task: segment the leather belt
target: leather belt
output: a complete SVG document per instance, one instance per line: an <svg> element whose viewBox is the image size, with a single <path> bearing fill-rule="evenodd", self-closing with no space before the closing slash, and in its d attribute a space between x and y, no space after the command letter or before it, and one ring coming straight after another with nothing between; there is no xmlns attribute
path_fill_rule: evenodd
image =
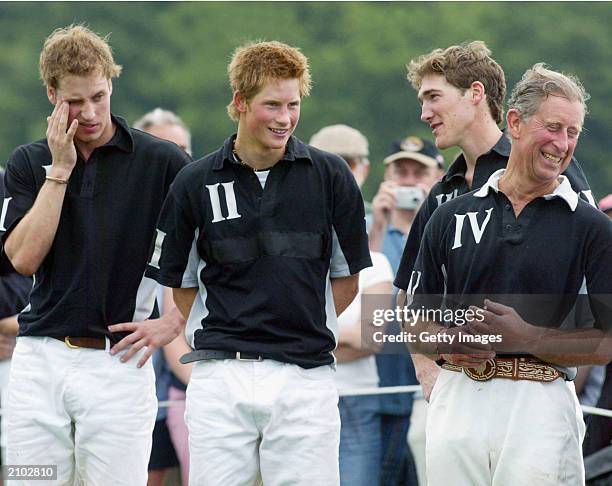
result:
<svg viewBox="0 0 612 486"><path fill-rule="evenodd" d="M552 382L563 375L554 367L536 358L530 357L497 357L487 361L478 367L467 368L455 365L445 362L441 367L448 370L459 372L463 371L470 379L477 381L487 381L493 378L502 378L516 380L524 380L544 382Z"/></svg>
<svg viewBox="0 0 612 486"><path fill-rule="evenodd" d="M263 357L252 352L234 352L218 350L212 350L204 349L202 350L195 350L182 356L179 361L184 364L202 360L215 360L236 359L240 361L251 361L256 362L263 361Z"/></svg>
<svg viewBox="0 0 612 486"><path fill-rule="evenodd" d="M59 337L53 336L56 340L63 341L70 349L86 348L91 349L106 350L106 341L105 337L70 337L72 336Z"/></svg>

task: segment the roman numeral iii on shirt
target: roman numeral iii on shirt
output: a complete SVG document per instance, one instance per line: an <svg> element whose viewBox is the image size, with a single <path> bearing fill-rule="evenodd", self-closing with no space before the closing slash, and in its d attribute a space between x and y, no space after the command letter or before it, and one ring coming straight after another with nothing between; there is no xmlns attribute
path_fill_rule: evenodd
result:
<svg viewBox="0 0 612 486"><path fill-rule="evenodd" d="M212 222L214 223L227 220L239 218L242 216L238 213L236 199L233 187L234 181L229 182L219 183L205 186L208 189L213 213L213 218ZM219 190L219 185L223 186L225 197L225 201L228 212L227 217L224 217L222 211L220 203Z"/></svg>
<svg viewBox="0 0 612 486"><path fill-rule="evenodd" d="M493 208L491 208L485 211L486 216L481 226L478 225L477 216L479 212L469 212L466 214L455 214L455 226L454 243L452 249L458 248L462 246L462 232L466 216L468 217L472 233L476 244L479 244L490 219Z"/></svg>

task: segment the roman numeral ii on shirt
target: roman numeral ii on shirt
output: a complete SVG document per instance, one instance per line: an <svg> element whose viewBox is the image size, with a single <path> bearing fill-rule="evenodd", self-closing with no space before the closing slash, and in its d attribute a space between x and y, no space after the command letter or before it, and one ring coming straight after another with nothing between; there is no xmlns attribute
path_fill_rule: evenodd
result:
<svg viewBox="0 0 612 486"><path fill-rule="evenodd" d="M233 187L234 181L229 182L219 183L205 186L208 189L213 213L213 218L212 222L214 223L227 220L239 218L242 216L238 213L236 199ZM219 194L219 186L223 186L225 197L225 201L228 213L227 217L224 217L222 212Z"/></svg>

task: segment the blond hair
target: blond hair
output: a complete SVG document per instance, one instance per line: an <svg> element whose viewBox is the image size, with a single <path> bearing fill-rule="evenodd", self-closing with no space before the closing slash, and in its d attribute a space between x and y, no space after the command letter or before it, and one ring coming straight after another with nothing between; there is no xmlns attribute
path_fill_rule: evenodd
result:
<svg viewBox="0 0 612 486"><path fill-rule="evenodd" d="M100 73L107 79L119 76L121 72L122 67L114 62L111 48L108 42L108 36L102 38L83 25L72 25L54 30L46 39L40 55L39 66L40 76L46 86L57 89L61 78L67 75L87 76L96 73Z"/></svg>

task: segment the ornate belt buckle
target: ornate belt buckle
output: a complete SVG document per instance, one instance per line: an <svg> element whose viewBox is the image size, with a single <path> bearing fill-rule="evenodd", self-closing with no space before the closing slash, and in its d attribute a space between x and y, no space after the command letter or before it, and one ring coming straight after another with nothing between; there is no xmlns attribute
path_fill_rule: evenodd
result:
<svg viewBox="0 0 612 486"><path fill-rule="evenodd" d="M494 377L496 372L497 367L496 363L494 359L490 359L477 367L463 368L464 373L473 380L478 381L487 381Z"/></svg>
<svg viewBox="0 0 612 486"><path fill-rule="evenodd" d="M65 344L70 348L73 349L79 349L80 347L80 346L72 344L69 336L66 336L64 339Z"/></svg>

